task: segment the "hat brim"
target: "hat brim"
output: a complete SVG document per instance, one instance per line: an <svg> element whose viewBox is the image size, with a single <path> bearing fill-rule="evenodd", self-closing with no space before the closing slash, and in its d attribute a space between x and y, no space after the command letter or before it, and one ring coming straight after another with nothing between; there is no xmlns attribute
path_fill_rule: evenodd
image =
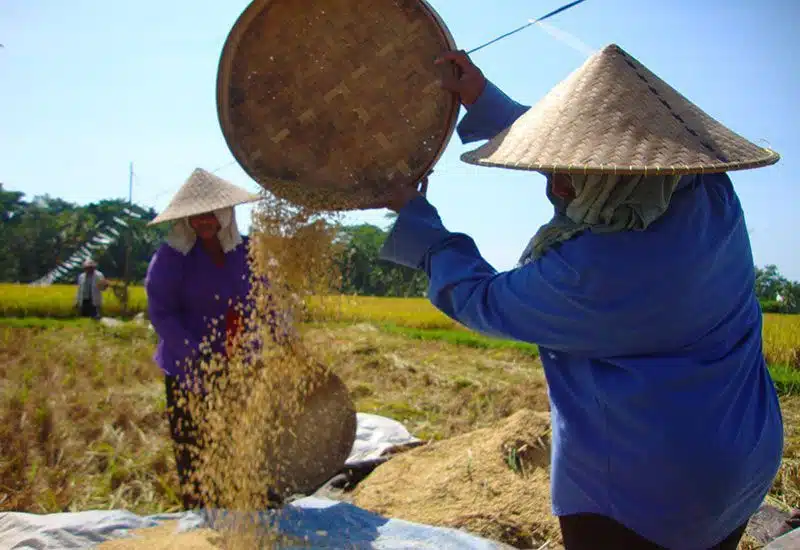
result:
<svg viewBox="0 0 800 550"><path fill-rule="evenodd" d="M193 208L178 208L166 210L157 216L153 220L148 223L148 226L156 225L174 221L185 218L197 215L213 212L220 209L231 208L241 205L257 202L262 199L259 195L251 194L248 198L244 198L220 204L211 209L199 207Z"/></svg>
<svg viewBox="0 0 800 550"><path fill-rule="evenodd" d="M781 158L779 154L769 149L765 149L766 153L763 158L747 161L712 164L700 164L693 166L629 166L593 164L578 165L511 162L504 160L493 160L491 156L483 158L475 151L462 154L460 158L463 162L477 166L546 173L557 173L590 175L597 174L632 175L642 175L646 176L704 174L718 173L759 168L776 164Z"/></svg>
<svg viewBox="0 0 800 550"><path fill-rule="evenodd" d="M480 147L461 156L462 161L470 164L531 171L591 174L671 175L724 172L762 167L777 163L781 157L774 151L754 144L711 117L618 46L613 43L591 57L506 129Z"/></svg>

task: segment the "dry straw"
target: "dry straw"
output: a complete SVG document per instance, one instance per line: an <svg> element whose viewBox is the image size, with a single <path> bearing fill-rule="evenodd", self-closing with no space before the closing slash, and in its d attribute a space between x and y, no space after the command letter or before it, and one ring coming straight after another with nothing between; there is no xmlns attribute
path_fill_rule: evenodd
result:
<svg viewBox="0 0 800 550"><path fill-rule="evenodd" d="M557 518L552 517L550 503L550 426L548 413L522 409L493 425L442 441L436 442L394 457L376 470L356 488L353 494L354 504L390 517L427 524L460 529L519 548L537 548L548 541L560 542Z"/></svg>

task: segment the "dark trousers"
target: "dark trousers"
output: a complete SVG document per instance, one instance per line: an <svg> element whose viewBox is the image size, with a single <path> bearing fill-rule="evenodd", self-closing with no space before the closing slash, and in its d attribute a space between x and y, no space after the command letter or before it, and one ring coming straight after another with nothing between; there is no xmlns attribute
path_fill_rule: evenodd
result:
<svg viewBox="0 0 800 550"><path fill-rule="evenodd" d="M87 299L81 303L80 312L81 317L90 317L95 319L99 318L99 311L97 307L92 303L92 301Z"/></svg>
<svg viewBox="0 0 800 550"><path fill-rule="evenodd" d="M204 503L200 490L200 484L196 479L192 479L192 475L196 470L199 446L199 442L196 425L186 404L179 404L179 379L175 376L165 376L166 399L171 437L173 441L174 453L181 490L183 506L185 510L192 510L204 507Z"/></svg>
<svg viewBox="0 0 800 550"><path fill-rule="evenodd" d="M559 517L565 550L666 550L666 549L644 538L612 519L604 516L592 514L578 514ZM723 541L709 550L736 550L748 524L746 523L734 531Z"/></svg>
<svg viewBox="0 0 800 550"><path fill-rule="evenodd" d="M219 501L208 501L208 495L201 494L201 486L198 480L192 475L197 471L198 456L202 448L202 443L199 439L196 424L193 419L190 411L185 404L179 403L180 392L178 376L165 376L166 400L171 437L173 441L174 453L178 475L180 483L183 506L185 510L194 510L210 507L218 507ZM284 499L271 488L267 488L267 493L258 507L267 509L280 507ZM212 381L215 375L211 374Z"/></svg>

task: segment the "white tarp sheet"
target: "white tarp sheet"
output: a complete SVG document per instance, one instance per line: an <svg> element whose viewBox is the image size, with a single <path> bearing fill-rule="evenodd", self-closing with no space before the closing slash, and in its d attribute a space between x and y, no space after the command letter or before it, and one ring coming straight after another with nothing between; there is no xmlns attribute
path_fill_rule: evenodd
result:
<svg viewBox="0 0 800 550"><path fill-rule="evenodd" d="M357 427L356 440L346 464L350 466L380 458L385 452L395 447L420 442L417 438L413 437L401 423L385 417L363 413L357 413Z"/></svg>
<svg viewBox="0 0 800 550"><path fill-rule="evenodd" d="M774 540L764 547L764 550L800 550L800 529L796 529Z"/></svg>
<svg viewBox="0 0 800 550"><path fill-rule="evenodd" d="M262 519L276 518L281 531L287 535L307 538L311 545L305 548L402 549L439 549L492 550L510 548L457 530L438 528L379 516L346 503L314 497L309 497L292 502L275 516L264 514ZM0 548L18 550L38 550L91 548L103 541L125 537L133 530L157 526L162 521L177 520L181 531L202 527L214 528L224 515L218 512L171 514L142 517L126 511L89 511L85 512L42 515L15 513L0 513ZM393 447L418 442L400 423L381 416L359 413L357 417L357 437L347 464L351 466L377 459Z"/></svg>
<svg viewBox="0 0 800 550"><path fill-rule="evenodd" d="M389 550L413 549L446 550L511 550L511 547L473 536L457 530L433 527L380 516L346 503L311 497L294 502L272 516L264 514L264 521L271 517L281 533L304 540L302 548L318 549ZM162 521L178 520L178 531L215 526L215 521L225 521L222 516L189 512L181 514L141 517L124 511L88 512L45 515L10 513L0 514L0 547L11 550L28 550L83 549L92 548L104 541L135 536L129 531L156 526Z"/></svg>

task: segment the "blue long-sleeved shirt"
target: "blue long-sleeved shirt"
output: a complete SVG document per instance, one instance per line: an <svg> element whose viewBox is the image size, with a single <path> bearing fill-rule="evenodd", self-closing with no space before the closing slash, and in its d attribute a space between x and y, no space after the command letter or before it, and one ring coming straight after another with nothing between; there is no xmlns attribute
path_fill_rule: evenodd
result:
<svg viewBox="0 0 800 550"><path fill-rule="evenodd" d="M430 299L436 307L465 326L485 334L539 344L551 402L552 442L551 479L553 514L594 513L607 515L666 548L698 550L715 546L757 511L779 467L784 442L779 402L762 353L762 316L754 290L754 265L741 206L727 174L683 177L666 214L645 231L607 234L582 233L525 266L501 274L484 260L470 236L448 231L426 198L416 198L402 209L382 251L383 258L428 272ZM492 138L527 111L490 83L457 128L463 142Z"/></svg>

